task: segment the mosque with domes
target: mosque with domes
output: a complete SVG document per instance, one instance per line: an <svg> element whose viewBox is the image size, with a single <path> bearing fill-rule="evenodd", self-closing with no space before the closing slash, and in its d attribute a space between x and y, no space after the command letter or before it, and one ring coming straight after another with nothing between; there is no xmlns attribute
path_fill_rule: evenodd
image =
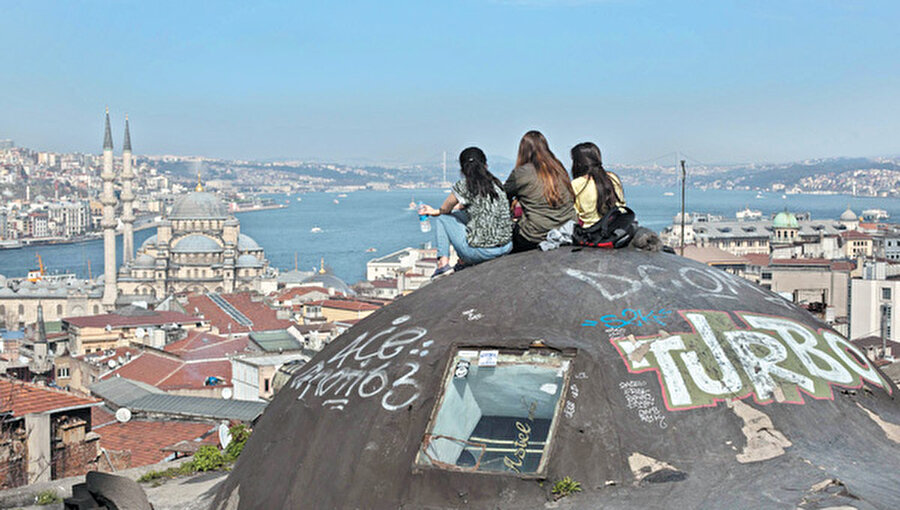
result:
<svg viewBox="0 0 900 510"><path fill-rule="evenodd" d="M156 234L150 237L135 251L133 247L133 194L131 190L131 144L127 121L123 157L123 170L121 174L123 241L122 265L116 268L115 226L118 222L114 215L115 198L112 193L112 182L116 176L112 169L112 146L108 112L107 111L103 171L104 189L100 199L104 206L104 287L103 304L108 309L138 300L154 302L176 293L225 293L247 291L268 292L277 288L276 271L270 267L263 250L252 238L240 232L240 223L215 194L205 191L199 176L195 190L179 197L158 227Z"/></svg>

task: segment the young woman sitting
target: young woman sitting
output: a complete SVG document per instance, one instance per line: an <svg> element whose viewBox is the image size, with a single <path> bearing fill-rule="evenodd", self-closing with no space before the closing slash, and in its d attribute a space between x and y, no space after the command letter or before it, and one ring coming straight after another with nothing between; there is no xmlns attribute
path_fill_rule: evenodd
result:
<svg viewBox="0 0 900 510"><path fill-rule="evenodd" d="M452 245L464 266L475 264L509 253L512 248L512 222L510 218L509 206L500 181L488 170L486 157L482 150L476 147L470 147L461 152L459 159L462 178L453 185L452 191L439 210L424 204L418 213L436 216L434 231L440 265L432 277L445 275L453 271L449 264L450 246Z"/></svg>
<svg viewBox="0 0 900 510"><path fill-rule="evenodd" d="M611 208L626 205L623 189L619 177L614 173L607 171L603 169L601 151L594 143L586 142L577 145L571 149L572 165L572 184L575 194L575 208L582 226L586 228L598 222Z"/></svg>
<svg viewBox="0 0 900 510"><path fill-rule="evenodd" d="M513 240L513 253L537 248L540 242L545 240L548 232L577 217L573 204L574 193L566 171L561 162L552 153L544 136L539 131L530 131L523 136L519 146L516 165L504 186L507 197L511 200L516 199L522 210L522 215L514 227Z"/></svg>

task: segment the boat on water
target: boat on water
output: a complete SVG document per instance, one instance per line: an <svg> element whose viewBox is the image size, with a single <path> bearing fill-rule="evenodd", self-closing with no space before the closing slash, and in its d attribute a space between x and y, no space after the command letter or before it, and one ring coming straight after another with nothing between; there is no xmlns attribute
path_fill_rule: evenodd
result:
<svg viewBox="0 0 900 510"><path fill-rule="evenodd" d="M762 193L760 192L758 192L755 198L758 199L763 199L764 197Z"/></svg>
<svg viewBox="0 0 900 510"><path fill-rule="evenodd" d="M298 202L302 202L302 198L301 197L297 197L296 200Z"/></svg>
<svg viewBox="0 0 900 510"><path fill-rule="evenodd" d="M321 233L322 231L322 229L317 226L315 226L309 231L312 233Z"/></svg>
<svg viewBox="0 0 900 510"><path fill-rule="evenodd" d="M373 247L366 249L367 254L368 253L372 253L377 252L377 249Z"/></svg>
<svg viewBox="0 0 900 510"><path fill-rule="evenodd" d="M746 207L742 210L738 211L735 215L738 220L746 220L761 219L763 215L762 211L756 210L752 210L748 207Z"/></svg>
<svg viewBox="0 0 900 510"><path fill-rule="evenodd" d="M886 210L873 208L871 209L867 209L862 211L861 215L864 219L871 220L880 220L889 218L890 216Z"/></svg>
<svg viewBox="0 0 900 510"><path fill-rule="evenodd" d="M674 192L673 192L668 191L663 193L663 196L674 196Z"/></svg>
<svg viewBox="0 0 900 510"><path fill-rule="evenodd" d="M338 204L340 203L339 200L335 199L333 201L334 204Z"/></svg>
<svg viewBox="0 0 900 510"><path fill-rule="evenodd" d="M342 198L346 198L348 195L344 193L340 193L342 194L337 195L337 197Z"/></svg>
<svg viewBox="0 0 900 510"><path fill-rule="evenodd" d="M418 206L414 199L412 199L408 207L409 210L417 210L418 208Z"/></svg>
<svg viewBox="0 0 900 510"><path fill-rule="evenodd" d="M787 195L786 194L782 194L781 198L784 199L788 198L787 197Z"/></svg>

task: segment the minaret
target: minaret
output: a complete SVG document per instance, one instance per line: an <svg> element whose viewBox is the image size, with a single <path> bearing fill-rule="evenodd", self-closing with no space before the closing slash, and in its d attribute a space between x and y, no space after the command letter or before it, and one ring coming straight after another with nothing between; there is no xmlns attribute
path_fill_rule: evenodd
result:
<svg viewBox="0 0 900 510"><path fill-rule="evenodd" d="M103 164L101 173L102 185L101 202L103 206L101 226L103 230L104 250L104 275L105 279L102 303L106 311L114 310L117 295L116 278L116 257L115 234L116 221L114 216L115 212L116 199L114 195L114 184L115 174L113 164L113 145L108 111L107 107L106 114L105 131L103 149Z"/></svg>
<svg viewBox="0 0 900 510"><path fill-rule="evenodd" d="M123 208L122 216L123 228L123 264L128 264L134 256L134 243L133 236L135 216L133 210L133 202L134 198L133 189L132 151L129 128L128 117L126 113L125 124L125 131L123 147L123 162L121 178L122 189L120 199L121 197Z"/></svg>

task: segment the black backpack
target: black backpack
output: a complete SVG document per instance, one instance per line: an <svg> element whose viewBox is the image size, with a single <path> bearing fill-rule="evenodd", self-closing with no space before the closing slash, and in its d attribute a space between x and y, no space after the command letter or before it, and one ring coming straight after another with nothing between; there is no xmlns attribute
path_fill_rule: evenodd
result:
<svg viewBox="0 0 900 510"><path fill-rule="evenodd" d="M613 249L617 249L627 246L634 237L637 227L635 219L635 213L629 208L625 206L611 208L598 222L586 228L576 224L573 231L573 244L577 245Z"/></svg>

